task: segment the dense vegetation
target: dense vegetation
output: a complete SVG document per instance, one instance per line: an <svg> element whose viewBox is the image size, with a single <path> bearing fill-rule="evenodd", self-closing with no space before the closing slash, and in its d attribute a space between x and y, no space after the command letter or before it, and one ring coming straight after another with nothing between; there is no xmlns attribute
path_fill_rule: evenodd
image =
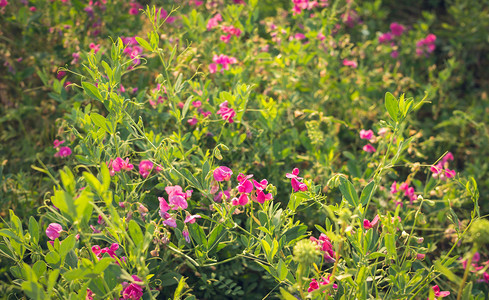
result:
<svg viewBox="0 0 489 300"><path fill-rule="evenodd" d="M433 1L235 0L182 1L77 0L0 0L0 217L0 294L3 298L62 299L276 299L485 299L489 297L489 198L489 116L488 86L489 70L489 1Z"/></svg>

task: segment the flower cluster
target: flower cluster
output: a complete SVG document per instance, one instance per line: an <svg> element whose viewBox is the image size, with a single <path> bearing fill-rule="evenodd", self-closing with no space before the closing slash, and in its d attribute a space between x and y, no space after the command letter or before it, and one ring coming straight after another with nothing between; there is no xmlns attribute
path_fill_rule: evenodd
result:
<svg viewBox="0 0 489 300"><path fill-rule="evenodd" d="M228 101L225 101L219 105L220 109L218 110L216 114L221 115L221 116L223 120L227 120L229 123L233 123L234 122L233 118L236 114L235 110L229 107L228 106Z"/></svg>
<svg viewBox="0 0 489 300"><path fill-rule="evenodd" d="M207 26L207 30L211 30L213 28L218 26L220 21L222 21L223 20L221 15L218 13L213 17L208 20Z"/></svg>
<svg viewBox="0 0 489 300"><path fill-rule="evenodd" d="M305 0L292 0L294 6L292 10L294 16L302 13L303 10L310 10L316 7L324 7L328 6L328 0L319 0L319 2L314 0L315 1Z"/></svg>
<svg viewBox="0 0 489 300"><path fill-rule="evenodd" d="M396 45L395 41L396 37L400 37L404 32L406 29L404 26L398 23L395 22L390 24L390 32L384 33L379 36L378 40L380 44L390 44L390 46L394 46ZM393 58L397 58L399 54L398 51L394 50L390 53Z"/></svg>
<svg viewBox="0 0 489 300"><path fill-rule="evenodd" d="M138 15L140 9L143 9L143 6L137 2L133 2L131 3L130 4L129 14L131 15Z"/></svg>
<svg viewBox="0 0 489 300"><path fill-rule="evenodd" d="M60 141L56 139L53 143L54 146L53 147L59 151L53 155L56 157L66 157L72 154L72 150L68 147L67 146L59 147L66 141Z"/></svg>
<svg viewBox="0 0 489 300"><path fill-rule="evenodd" d="M379 220L379 215L376 215L372 221L367 220L369 219L364 219L363 221L363 225L365 229L366 230L367 230L374 227L378 224Z"/></svg>
<svg viewBox="0 0 489 300"><path fill-rule="evenodd" d="M266 201L272 200L273 198L272 194L270 193L265 194L265 190L268 185L268 181L265 179L259 182L255 180L250 180L254 175L245 175L241 173L237 177L238 183L237 189L239 196L232 199L231 201L232 205L236 206L240 205L243 206L247 204L250 200L255 201L262 204Z"/></svg>
<svg viewBox="0 0 489 300"><path fill-rule="evenodd" d="M367 140L372 143L373 142L375 142L375 137L373 132L371 129L367 130L362 129L359 134L361 139L363 139ZM372 145L369 143L365 145L364 145L362 149L366 152L368 153L372 153L376 152L376 148Z"/></svg>
<svg viewBox="0 0 489 300"><path fill-rule="evenodd" d="M240 29L235 27L231 25L232 26L223 26L221 27L222 31L226 34L221 35L220 39L224 42L227 43L228 43L232 36L234 36L239 37L241 34L242 33Z"/></svg>
<svg viewBox="0 0 489 300"><path fill-rule="evenodd" d="M433 177L436 178L438 177L439 179L444 180L455 177L456 173L455 170L452 170L448 169L448 161L453 161L454 159L452 152L448 152L441 160L439 163L434 166L430 166L432 167L430 169L433 174Z"/></svg>
<svg viewBox="0 0 489 300"><path fill-rule="evenodd" d="M162 94L167 94L167 91L165 86L161 84L157 84L157 86L151 90L151 96L149 100L150 105L155 109L156 109L157 105L160 104L164 103L164 101L166 98L166 96L164 97L159 94L162 92L164 93Z"/></svg>
<svg viewBox="0 0 489 300"><path fill-rule="evenodd" d="M307 191L308 189L306 184L298 180L302 180L302 177L298 177L299 172L300 172L298 168L294 168L292 172L293 173L286 173L286 177L290 179L291 179L291 185L294 191L294 192L303 191Z"/></svg>
<svg viewBox="0 0 489 300"><path fill-rule="evenodd" d="M140 162L139 167L139 171L140 175L144 178L148 177L152 170L153 170L154 165L151 161L147 160L144 160ZM162 170L161 167L157 166L154 169L156 172L160 172Z"/></svg>
<svg viewBox="0 0 489 300"><path fill-rule="evenodd" d="M479 252L476 252L473 256L470 271L474 273L484 269L488 264L489 266L489 260L486 261L481 263L479 266L480 256ZM483 273L481 279L478 279L479 282L482 282L489 283L489 273L486 268L486 272ZM467 260L462 260L462 264L464 269L468 268L467 267Z"/></svg>
<svg viewBox="0 0 489 300"><path fill-rule="evenodd" d="M133 59L133 65L132 65L128 68L131 69L139 64L140 64L140 56L143 51L143 49L138 43L135 37L127 37L123 39L123 42L125 46L123 52L127 57L128 55L132 61Z"/></svg>
<svg viewBox="0 0 489 300"><path fill-rule="evenodd" d="M395 180L391 186L391 193L394 195L402 191L403 191L405 196L410 200L410 204L412 204L417 198L416 194L415 193L414 187L409 187L409 183L407 182L402 183L399 185ZM398 202L397 205L402 205L402 202Z"/></svg>
<svg viewBox="0 0 489 300"><path fill-rule="evenodd" d="M322 277L321 277L322 279L323 280L318 283L316 279L312 279L311 283L309 285L308 292L310 293L320 288L319 284L323 285L327 285L331 283L330 278L331 275L329 275L328 278ZM336 289L338 288L337 284L333 284L333 288ZM326 292L325 290L324 292Z"/></svg>
<svg viewBox="0 0 489 300"><path fill-rule="evenodd" d="M143 295L143 288L140 284L136 283L132 283L124 282L122 284L123 288L122 295L122 299L139 300ZM136 282L141 282L142 284L142 280L137 276L135 275L132 275L133 280Z"/></svg>
<svg viewBox="0 0 489 300"><path fill-rule="evenodd" d="M448 291L440 291L440 289L438 285L436 285L432 287L432 288L434 292L435 300L438 300L439 298L443 298L448 296L451 293Z"/></svg>
<svg viewBox="0 0 489 300"><path fill-rule="evenodd" d="M356 61L348 60L349 59L344 59L342 63L343 63L344 66L348 66L353 68L357 68L358 65Z"/></svg>
<svg viewBox="0 0 489 300"><path fill-rule="evenodd" d="M119 248L119 244L115 243L113 243L110 247L106 247L102 249L99 245L93 245L91 249L92 251L99 260L100 260L103 254L106 253L112 258L118 260L120 259L116 256L115 250L116 252ZM120 260L125 261L125 257L122 257Z"/></svg>
<svg viewBox="0 0 489 300"><path fill-rule="evenodd" d="M416 54L419 56L423 56L421 55L427 56L435 50L436 46L435 47L436 36L433 34L427 34L429 35L425 38L420 40L416 43Z"/></svg>
<svg viewBox="0 0 489 300"><path fill-rule="evenodd" d="M219 55L214 55L213 58L214 63L209 64L209 72L212 74L217 72L219 64L220 66L221 64L221 73L225 70L229 70L230 66L230 65L235 64L237 63L237 59L233 57L226 56L226 55L221 54Z"/></svg>
<svg viewBox="0 0 489 300"><path fill-rule="evenodd" d="M116 172L126 171L130 171L134 168L133 164L129 164L129 157L124 160L122 158L118 157L112 161L112 158L108 164L108 165L111 177L112 176L114 176Z"/></svg>
<svg viewBox="0 0 489 300"><path fill-rule="evenodd" d="M325 234L321 233L319 237L319 239L313 238L315 237L310 237L310 240L318 246L318 249L324 252L324 258L326 262L333 263L335 262L336 253L333 251L333 247L331 242L330 240Z"/></svg>
<svg viewBox="0 0 489 300"><path fill-rule="evenodd" d="M169 186L164 188L168 195L168 203L164 197L158 197L160 204L160 216L164 219L163 224L171 227L176 228L177 226L175 216L169 213L168 211L173 210L185 210L188 208L188 204L187 200L191 197L193 190L188 190L185 192L183 192L182 187L178 185L173 186ZM191 223L195 222L195 218L200 218L200 216L198 215L191 216L186 218L185 223L189 222Z"/></svg>

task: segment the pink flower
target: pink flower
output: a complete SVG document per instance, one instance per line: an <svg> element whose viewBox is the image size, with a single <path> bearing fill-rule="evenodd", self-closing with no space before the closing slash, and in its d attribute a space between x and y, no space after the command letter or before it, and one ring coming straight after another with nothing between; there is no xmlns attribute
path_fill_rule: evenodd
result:
<svg viewBox="0 0 489 300"><path fill-rule="evenodd" d="M70 148L68 147L61 147L58 152L53 156L58 157L66 157L72 154L72 152Z"/></svg>
<svg viewBox="0 0 489 300"><path fill-rule="evenodd" d="M131 9L130 7L129 14L132 15L137 15L139 14L139 10L143 8L144 7L140 4L136 2L132 2L134 3L130 3Z"/></svg>
<svg viewBox="0 0 489 300"><path fill-rule="evenodd" d="M54 148L58 148L59 146L65 142L64 140L60 141L56 139L55 139L53 143L54 147Z"/></svg>
<svg viewBox="0 0 489 300"><path fill-rule="evenodd" d="M136 283L132 283L130 284L126 282L122 284L124 288L122 292L122 299L139 300L143 295L143 290L142 286ZM137 282L141 282L142 284L142 281L138 276L134 275L132 275L133 280Z"/></svg>
<svg viewBox="0 0 489 300"><path fill-rule="evenodd" d="M374 148L371 144L366 144L363 148L364 151L369 153L373 153L376 152L375 146Z"/></svg>
<svg viewBox="0 0 489 300"><path fill-rule="evenodd" d="M101 46L98 44L90 43L89 46L90 49L94 51L95 54L99 51Z"/></svg>
<svg viewBox="0 0 489 300"><path fill-rule="evenodd" d="M32 12L35 12L37 10L36 7L32 6L28 9Z"/></svg>
<svg viewBox="0 0 489 300"><path fill-rule="evenodd" d="M343 61L343 65L345 66L349 66L353 68L357 68L358 65L357 62L345 59Z"/></svg>
<svg viewBox="0 0 489 300"><path fill-rule="evenodd" d="M298 181L296 178L292 178L291 181L291 185L294 191L294 192L303 191L307 191L307 185L303 183Z"/></svg>
<svg viewBox="0 0 489 300"><path fill-rule="evenodd" d="M367 131L363 129L360 132L360 138L363 139L368 140L372 139L374 134L372 130L367 130Z"/></svg>
<svg viewBox="0 0 489 300"><path fill-rule="evenodd" d="M60 234L63 230L62 226L60 224L56 223L50 223L47 228L46 231L46 235L52 240L54 240L60 236Z"/></svg>
<svg viewBox="0 0 489 300"><path fill-rule="evenodd" d="M219 191L219 193L214 197L214 201L217 202L221 202L223 197L223 195L225 195L227 200L228 199L230 198L230 190L225 190L227 191Z"/></svg>
<svg viewBox="0 0 489 300"><path fill-rule="evenodd" d="M4 7L8 5L8 1L6 0L0 0L0 7Z"/></svg>
<svg viewBox="0 0 489 300"><path fill-rule="evenodd" d="M231 169L225 166L220 166L215 169L213 173L214 179L219 182L225 181L229 181L230 180L233 173Z"/></svg>
<svg viewBox="0 0 489 300"><path fill-rule="evenodd" d="M199 215L191 215L189 213L186 217L186 220L185 218L184 223L189 223L191 224L195 223L197 218L201 218L201 216Z"/></svg>
<svg viewBox="0 0 489 300"><path fill-rule="evenodd" d="M425 254L419 253L416 255L416 259L419 260L423 260L425 258Z"/></svg>
<svg viewBox="0 0 489 300"><path fill-rule="evenodd" d="M401 36L405 29L405 27L401 25L396 22L392 22L390 26L390 29L393 35L397 36Z"/></svg>
<svg viewBox="0 0 489 300"><path fill-rule="evenodd" d="M164 221L163 222L164 225L169 226L175 228L177 227L176 220L173 218L169 218Z"/></svg>
<svg viewBox="0 0 489 300"><path fill-rule="evenodd" d="M218 13L208 21L207 26L207 30L211 30L213 28L218 26L220 20L221 22L222 20L222 16Z"/></svg>
<svg viewBox="0 0 489 300"><path fill-rule="evenodd" d="M365 219L363 221L364 228L367 230L374 227L376 224L377 226L377 224L379 220L379 216L377 214L372 221L371 223L369 220Z"/></svg>
<svg viewBox="0 0 489 300"><path fill-rule="evenodd" d="M116 243L112 243L114 244L111 244L110 248L108 247L101 249L101 247L97 245L92 246L92 251L96 256L99 260L100 260L103 254L106 253L112 258L117 259L119 259L118 258L115 252L116 251L119 249L119 245Z"/></svg>
<svg viewBox="0 0 489 300"><path fill-rule="evenodd" d="M296 176L299 174L300 170L298 168L294 168L292 172L293 173L286 173L286 177L292 179L292 178L303 179L301 178Z"/></svg>
<svg viewBox="0 0 489 300"><path fill-rule="evenodd" d="M198 122L198 120L194 115L193 118L188 120L189 121L187 121L189 125L193 126L197 124Z"/></svg>
<svg viewBox="0 0 489 300"><path fill-rule="evenodd" d="M434 34L430 34L424 39L419 40L416 44L417 49L416 50L416 54L419 56L423 55L427 56L434 51L436 46L435 45L436 36Z"/></svg>
<svg viewBox="0 0 489 300"><path fill-rule="evenodd" d="M200 101L196 101L192 102L192 105L196 108L198 108L202 106L202 102Z"/></svg>
<svg viewBox="0 0 489 300"><path fill-rule="evenodd" d="M249 199L248 194L241 194L239 198L233 198L231 202L234 206L240 205L245 206L249 201Z"/></svg>
<svg viewBox="0 0 489 300"><path fill-rule="evenodd" d="M435 294L435 297L440 298L446 297L451 294L450 293L449 291L440 291L440 289L438 285L436 285L432 287L433 290Z"/></svg>
<svg viewBox="0 0 489 300"><path fill-rule="evenodd" d="M134 168L133 164L130 164L129 162L129 158L126 158L126 160L121 159L123 158L118 157L114 160L109 162L110 172L111 176L115 176L115 172L119 172L123 170L125 171L129 171L133 169Z"/></svg>
<svg viewBox="0 0 489 300"><path fill-rule="evenodd" d="M324 253L324 258L328 263L332 263L335 262L335 258L336 254L333 250L333 247L330 240L325 234L321 233L319 237L319 239L317 239L311 236L310 240L317 245L318 245L319 250L323 251Z"/></svg>
<svg viewBox="0 0 489 300"><path fill-rule="evenodd" d="M209 65L209 72L212 74L217 72L217 64L213 63L212 63L210 64Z"/></svg>
<svg viewBox="0 0 489 300"><path fill-rule="evenodd" d="M378 39L379 43L386 43L390 42L393 38L391 33L385 33L381 35Z"/></svg>
<svg viewBox="0 0 489 300"><path fill-rule="evenodd" d="M188 206L186 199L190 198L192 191L190 190L185 193L183 193L182 189L180 186L176 185L177 186L169 186L164 189L168 193L170 206L173 209L186 209Z"/></svg>
<svg viewBox="0 0 489 300"><path fill-rule="evenodd" d="M87 287L87 292L85 300L93 300L93 295L94 295L92 291L88 288Z"/></svg>
<svg viewBox="0 0 489 300"><path fill-rule="evenodd" d="M262 204L266 201L269 201L273 199L273 197L271 193L266 194L262 191L264 190L258 190L256 196L256 201Z"/></svg>
<svg viewBox="0 0 489 300"><path fill-rule="evenodd" d="M219 105L220 108L217 112L218 115L222 115L221 116L223 120L227 120L229 123L233 123L234 122L233 118L236 114L235 110L231 108L228 107L228 103L229 102L225 101Z"/></svg>
<svg viewBox="0 0 489 300"><path fill-rule="evenodd" d="M189 231L186 229L185 228L182 232L182 234L184 238L187 243L190 243L191 241L189 234Z"/></svg>
<svg viewBox="0 0 489 300"><path fill-rule="evenodd" d="M398 192L397 187L397 183L395 180L392 184L390 189L392 194L396 194Z"/></svg>
<svg viewBox="0 0 489 300"><path fill-rule="evenodd" d="M390 55L391 55L391 57L395 59L398 58L399 54L399 52L397 51L392 51Z"/></svg>
<svg viewBox="0 0 489 300"><path fill-rule="evenodd" d="M142 160L139 165L139 172L143 178L149 177L148 176L153 168L154 164L151 161L147 160Z"/></svg>

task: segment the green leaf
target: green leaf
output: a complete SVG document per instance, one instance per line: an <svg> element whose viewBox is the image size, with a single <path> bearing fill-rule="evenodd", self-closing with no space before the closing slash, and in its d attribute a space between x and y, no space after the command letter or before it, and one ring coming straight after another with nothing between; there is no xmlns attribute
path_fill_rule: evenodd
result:
<svg viewBox="0 0 489 300"><path fill-rule="evenodd" d="M153 51L153 49L149 43L144 39L140 37L137 37L135 38L139 45L145 49L151 52Z"/></svg>
<svg viewBox="0 0 489 300"><path fill-rule="evenodd" d="M90 117L93 123L97 126L101 128L107 132L109 132L109 128L107 126L106 122L106 118L101 115L97 113L92 112L90 115Z"/></svg>
<svg viewBox="0 0 489 300"><path fill-rule="evenodd" d="M39 230L39 226L37 222L33 216L32 215L29 219L29 232L31 236L31 238L34 244L37 244L39 241L39 234L40 236Z"/></svg>
<svg viewBox="0 0 489 300"><path fill-rule="evenodd" d="M73 249L75 245L76 241L75 235L71 234L73 235L70 235L61 242L59 252L61 259L63 259L69 251Z"/></svg>
<svg viewBox="0 0 489 300"><path fill-rule="evenodd" d="M82 82L82 86L84 90L90 97L103 101L103 98L98 89L92 84L88 82Z"/></svg>
<svg viewBox="0 0 489 300"><path fill-rule="evenodd" d="M282 259L279 259L279 262L277 267L278 275L279 280L282 281L285 279L288 273L288 270L286 265Z"/></svg>
<svg viewBox="0 0 489 300"><path fill-rule="evenodd" d="M39 300L44 299L48 299L44 291L41 286L38 283L30 281L26 281L22 283L22 291L25 292L28 297L32 299Z"/></svg>
<svg viewBox="0 0 489 300"><path fill-rule="evenodd" d="M111 180L110 172L107 165L106 164L102 162L101 165L102 184L103 191L107 191L109 189Z"/></svg>
<svg viewBox="0 0 489 300"><path fill-rule="evenodd" d="M462 279L453 273L450 269L445 266L438 260L434 262L435 269L436 269L445 276L451 281L457 284L460 284L462 281Z"/></svg>
<svg viewBox="0 0 489 300"><path fill-rule="evenodd" d="M360 198L360 202L363 206L367 204L371 198L373 194L375 185L374 181L372 181L366 185L362 191Z"/></svg>
<svg viewBox="0 0 489 300"><path fill-rule="evenodd" d="M300 204L305 200L309 198L308 194L303 192L298 192L296 193L292 193L288 204L288 208L293 211L295 211Z"/></svg>
<svg viewBox="0 0 489 300"><path fill-rule="evenodd" d="M394 96L389 92L388 91L385 95L385 106L391 118L396 122L397 122L398 118L399 107L398 106L398 102Z"/></svg>
<svg viewBox="0 0 489 300"><path fill-rule="evenodd" d="M20 243L21 243L21 240L15 233L8 229L0 229L0 236L3 236L11 238Z"/></svg>
<svg viewBox="0 0 489 300"><path fill-rule="evenodd" d="M96 191L100 194L102 194L103 190L102 185L98 179L92 174L88 172L83 172L83 175L87 183ZM56 206L58 207L57 204Z"/></svg>
<svg viewBox="0 0 489 300"><path fill-rule="evenodd" d="M385 237L385 244L388 253L391 258L396 258L397 256L395 238L396 237L392 234L387 234Z"/></svg>
<svg viewBox="0 0 489 300"><path fill-rule="evenodd" d="M283 288L281 286L280 290L280 294L281 292L282 299L287 300L297 300L297 298L295 297Z"/></svg>
<svg viewBox="0 0 489 300"><path fill-rule="evenodd" d="M60 262L60 257L58 253L54 252L50 252L46 255L45 259L48 264L55 265Z"/></svg>
<svg viewBox="0 0 489 300"><path fill-rule="evenodd" d="M190 223L188 228L191 236L195 241L198 245L202 245L205 249L207 249L208 243L206 236L203 229L199 224L195 223L191 224Z"/></svg>
<svg viewBox="0 0 489 300"><path fill-rule="evenodd" d="M47 266L45 262L41 260L39 260L34 264L32 268L37 277L39 278L44 275L45 275L46 269L47 271Z"/></svg>
<svg viewBox="0 0 489 300"><path fill-rule="evenodd" d="M341 183L339 187L342 194L349 204L355 207L357 207L359 203L359 201L358 196L352 183L347 179L343 177L340 177L340 181Z"/></svg>
<svg viewBox="0 0 489 300"><path fill-rule="evenodd" d="M192 102L193 96L192 94L186 101L183 108L182 107L182 112L181 119L182 121L185 117L189 108L190 103Z"/></svg>
<svg viewBox="0 0 489 300"><path fill-rule="evenodd" d="M129 232L132 239L135 244L138 248L142 246L143 240L143 235L142 231L140 227L135 221L131 219L129 223Z"/></svg>
<svg viewBox="0 0 489 300"><path fill-rule="evenodd" d="M23 229L21 220L17 217L13 211L14 210L9 209L10 219L11 223L13 228L17 234L18 235L23 235Z"/></svg>

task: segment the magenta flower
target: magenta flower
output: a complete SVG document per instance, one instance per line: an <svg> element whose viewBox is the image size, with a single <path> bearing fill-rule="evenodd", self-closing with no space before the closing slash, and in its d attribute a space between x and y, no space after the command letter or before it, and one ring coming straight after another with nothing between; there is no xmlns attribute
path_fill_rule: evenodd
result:
<svg viewBox="0 0 489 300"><path fill-rule="evenodd" d="M6 0L0 0L0 7L4 7L8 5L8 1Z"/></svg>
<svg viewBox="0 0 489 300"><path fill-rule="evenodd" d="M377 226L377 224L379 220L379 216L377 214L372 221L371 223L369 220L365 219L363 221L364 228L367 230L374 227L376 224Z"/></svg>
<svg viewBox="0 0 489 300"><path fill-rule="evenodd" d="M151 161L147 160L144 160L140 162L139 167L139 172L143 178L147 178L150 173L154 166L154 165Z"/></svg>
<svg viewBox="0 0 489 300"><path fill-rule="evenodd" d="M375 146L374 148L371 144L366 144L363 148L364 151L369 153L373 153L376 152Z"/></svg>
<svg viewBox="0 0 489 300"><path fill-rule="evenodd" d="M171 217L169 218L164 221L163 222L164 225L171 227L176 228L177 226L176 220L173 218Z"/></svg>
<svg viewBox="0 0 489 300"><path fill-rule="evenodd" d="M356 61L353 61L345 59L343 61L343 65L345 66L349 66L353 68L357 68L358 65Z"/></svg>
<svg viewBox="0 0 489 300"><path fill-rule="evenodd" d="M391 186L390 190L392 194L396 194L398 192L397 187L397 183L398 182L394 181Z"/></svg>
<svg viewBox="0 0 489 300"><path fill-rule="evenodd" d="M93 296L94 295L92 291L88 288L87 287L87 292L85 300L92 300L94 299Z"/></svg>
<svg viewBox="0 0 489 300"><path fill-rule="evenodd" d="M101 248L99 245L92 246L92 251L96 256L99 260L100 260L103 254L106 253L112 258L117 259L118 259L117 255L114 253L119 249L119 245L117 243L113 243L110 247L106 247L102 249Z"/></svg>
<svg viewBox="0 0 489 300"><path fill-rule="evenodd" d="M229 102L225 101L219 105L220 109L217 112L218 115L221 115L223 120L227 120L229 123L233 123L234 122L233 118L236 114L236 111L235 113L234 109L228 107L228 103Z"/></svg>
<svg viewBox="0 0 489 300"><path fill-rule="evenodd" d="M140 4L136 2L132 2L134 3L130 3L131 9L130 7L129 14L132 15L137 15L139 14L139 10L143 8L144 7Z"/></svg>
<svg viewBox="0 0 489 300"><path fill-rule="evenodd" d="M326 262L331 263L335 262L335 258L336 254L333 250L333 247L330 240L325 234L321 233L319 239L317 239L311 236L310 239L313 243L315 243L322 252L324 252L324 258Z"/></svg>
<svg viewBox="0 0 489 300"><path fill-rule="evenodd" d="M170 207L175 210L176 209L186 209L188 206L186 199L190 198L192 191L190 190L185 193L183 193L182 189L180 186L176 185L177 186L169 186L165 188L165 190L168 194L169 195L169 199Z"/></svg>
<svg viewBox="0 0 489 300"><path fill-rule="evenodd" d="M291 185L294 191L294 192L303 191L307 191L307 185L299 181L303 179L300 177L298 177L299 171L299 169L298 168L294 168L292 172L293 173L288 173L287 172L286 177L291 179Z"/></svg>
<svg viewBox="0 0 489 300"><path fill-rule="evenodd" d="M233 198L231 202L234 206L240 205L245 206L249 201L249 199L248 194L241 194L239 198Z"/></svg>
<svg viewBox="0 0 489 300"><path fill-rule="evenodd" d="M184 238L187 243L190 243L191 241L189 234L189 231L186 229L185 228L182 232L182 234Z"/></svg>
<svg viewBox="0 0 489 300"><path fill-rule="evenodd" d="M360 129L360 137L361 139L370 140L372 139L374 134L372 130L366 130L362 129L361 131Z"/></svg>
<svg viewBox="0 0 489 300"><path fill-rule="evenodd" d="M385 33L381 35L380 35L378 39L379 43L386 43L390 42L393 38L391 33Z"/></svg>
<svg viewBox="0 0 489 300"><path fill-rule="evenodd" d="M435 45L436 36L433 34L429 34L426 38L422 39L416 43L416 54L419 56L423 55L427 56L434 51L436 46Z"/></svg>
<svg viewBox="0 0 489 300"><path fill-rule="evenodd" d="M216 168L213 173L214 179L219 182L225 181L229 181L230 180L233 173L231 169L225 166L220 166Z"/></svg>
<svg viewBox="0 0 489 300"><path fill-rule="evenodd" d="M271 193L266 194L262 191L264 190L257 190L256 197L256 201L262 204L266 201L269 201L273 199L273 197Z"/></svg>
<svg viewBox="0 0 489 300"><path fill-rule="evenodd" d="M434 291L435 297L440 298L446 297L451 294L450 293L449 291L440 291L440 289L438 285L436 285L432 287L433 291Z"/></svg>
<svg viewBox="0 0 489 300"><path fill-rule="evenodd" d="M220 21L222 21L223 20L221 15L218 13L208 21L207 26L207 30L211 30L213 28L218 26Z"/></svg>
<svg viewBox="0 0 489 300"><path fill-rule="evenodd" d="M184 223L189 223L191 224L195 223L197 218L201 218L201 216L199 215L191 215L189 213L186 217L186 220L185 218Z"/></svg>
<svg viewBox="0 0 489 300"><path fill-rule="evenodd" d="M139 300L143 295L143 287L140 285L136 283L132 283L130 284L126 282L123 283L122 299ZM138 276L134 275L132 275L133 280L137 282L141 282L142 284L142 281Z"/></svg>
<svg viewBox="0 0 489 300"><path fill-rule="evenodd" d="M72 150L68 147L61 147L58 152L53 156L58 157L66 157L72 154Z"/></svg>
<svg viewBox="0 0 489 300"><path fill-rule="evenodd" d="M292 178L303 179L301 178L296 176L299 174L300 170L298 168L294 168L292 172L293 173L286 173L286 177L292 179Z"/></svg>
<svg viewBox="0 0 489 300"><path fill-rule="evenodd" d="M46 235L52 240L54 240L60 236L60 234L63 230L62 226L60 224L56 223L50 223L47 228L46 231Z"/></svg>
<svg viewBox="0 0 489 300"><path fill-rule="evenodd" d="M60 140L55 139L53 143L54 147L55 148L57 148L66 141L63 140L59 141Z"/></svg>
<svg viewBox="0 0 489 300"><path fill-rule="evenodd" d="M406 28L402 25L397 23L398 22L394 22L390 24L390 29L393 35L397 36L401 36L403 33L405 29Z"/></svg>
<svg viewBox="0 0 489 300"><path fill-rule="evenodd" d="M227 191L219 191L219 193L214 197L214 201L217 202L221 202L222 200L224 194L228 200L231 196L230 195L230 190L225 190Z"/></svg>

